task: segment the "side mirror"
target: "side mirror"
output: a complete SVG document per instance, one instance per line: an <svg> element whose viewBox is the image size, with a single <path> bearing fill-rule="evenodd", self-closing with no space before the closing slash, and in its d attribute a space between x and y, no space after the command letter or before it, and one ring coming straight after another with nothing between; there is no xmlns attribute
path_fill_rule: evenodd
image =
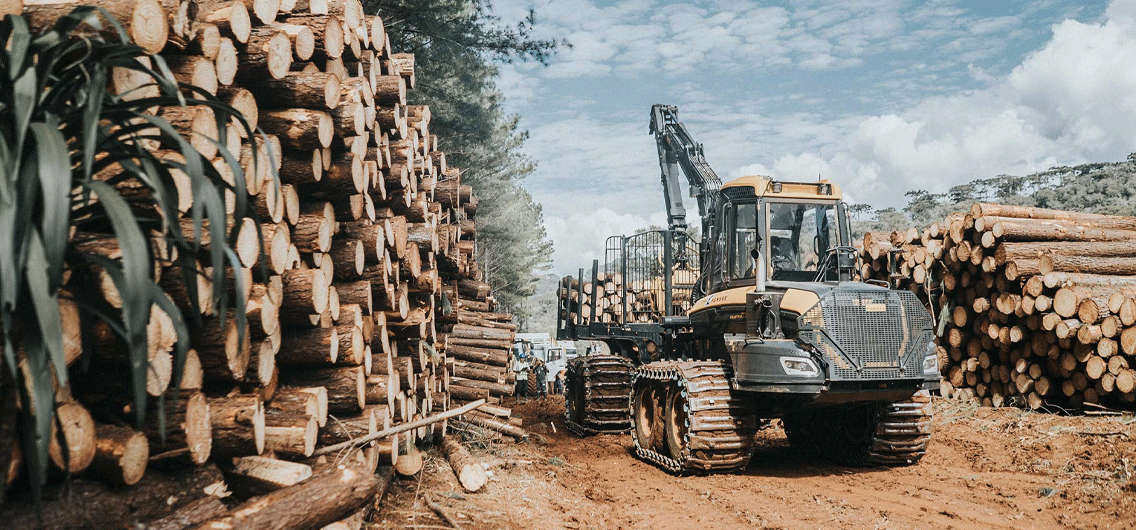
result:
<svg viewBox="0 0 1136 530"><path fill-rule="evenodd" d="M760 252L757 248L753 248L750 252L751 257L755 260L758 260L760 256Z"/></svg>

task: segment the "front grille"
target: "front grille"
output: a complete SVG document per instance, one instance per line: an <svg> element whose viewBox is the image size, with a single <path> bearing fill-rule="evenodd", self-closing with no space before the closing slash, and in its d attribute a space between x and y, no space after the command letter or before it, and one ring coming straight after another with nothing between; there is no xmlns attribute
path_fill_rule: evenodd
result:
<svg viewBox="0 0 1136 530"><path fill-rule="evenodd" d="M892 379L921 376L923 356L932 337L932 324L928 313L913 293L907 291L836 289L823 296L819 303L799 318L799 337L819 348L833 367L834 375L840 379Z"/></svg>

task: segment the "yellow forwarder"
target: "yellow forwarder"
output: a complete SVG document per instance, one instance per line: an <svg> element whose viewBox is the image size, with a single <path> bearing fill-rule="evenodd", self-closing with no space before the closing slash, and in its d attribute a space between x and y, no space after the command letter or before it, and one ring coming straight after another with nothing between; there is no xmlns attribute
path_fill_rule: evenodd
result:
<svg viewBox="0 0 1136 530"><path fill-rule="evenodd" d="M657 139L670 229L609 239L604 278L619 278L618 292L606 296L622 305L616 320L608 323L596 317L596 303L583 307L585 276L561 284L558 339L604 341L612 354L579 357L570 362L566 394L568 426L579 435L631 429L638 456L673 472L734 471L745 467L753 452L755 431L761 420L782 417L791 445L854 465L908 465L920 460L931 437L931 412L927 391L937 388L939 376L931 317L913 293L857 281L857 258L839 186L829 182L784 182L754 175L722 185L671 106L653 106L650 130ZM678 174L685 175L701 215L701 240L696 251L688 236ZM592 285L599 285L599 262L591 270ZM641 300L652 301L650 318L644 317Z"/></svg>

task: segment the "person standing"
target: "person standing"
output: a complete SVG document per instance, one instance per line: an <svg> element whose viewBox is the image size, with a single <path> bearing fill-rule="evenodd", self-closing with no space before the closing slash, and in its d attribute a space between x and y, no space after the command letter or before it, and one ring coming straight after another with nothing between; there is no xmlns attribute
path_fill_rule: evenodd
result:
<svg viewBox="0 0 1136 530"><path fill-rule="evenodd" d="M564 394L565 390L566 375L567 369L562 369L555 375L554 389L554 393L558 395Z"/></svg>
<svg viewBox="0 0 1136 530"><path fill-rule="evenodd" d="M548 369L545 363L541 359L536 359L533 369L533 374L536 382L537 392L542 399L547 397L547 381Z"/></svg>
<svg viewBox="0 0 1136 530"><path fill-rule="evenodd" d="M527 398L528 390L528 373L530 366L526 356L522 355L515 359L512 369L515 375L515 398L517 402L521 402Z"/></svg>

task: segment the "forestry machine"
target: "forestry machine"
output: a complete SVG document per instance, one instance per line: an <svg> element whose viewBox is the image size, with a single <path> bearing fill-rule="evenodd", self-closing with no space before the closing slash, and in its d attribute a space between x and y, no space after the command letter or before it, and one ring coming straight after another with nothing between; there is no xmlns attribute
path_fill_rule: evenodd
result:
<svg viewBox="0 0 1136 530"><path fill-rule="evenodd" d="M757 428L772 418L781 418L791 446L853 465L910 465L920 460L930 439L932 413L928 391L938 387L939 370L931 316L913 293L870 282L857 282L857 261L846 208L838 186L828 181L791 182L750 175L722 185L672 106L653 105L649 130L656 137L670 229L609 239L603 277L594 261L589 285L581 268L579 278L566 278L559 291L558 339L603 341L611 353L578 357L570 361L566 394L568 427L578 435L631 431L638 456L672 472L728 472L745 468L753 453ZM682 207L680 173L685 176L701 216L701 238L695 250ZM622 307L615 321L595 317L601 302ZM650 319L637 315L636 310L654 301ZM591 306L581 304L590 288Z"/></svg>

